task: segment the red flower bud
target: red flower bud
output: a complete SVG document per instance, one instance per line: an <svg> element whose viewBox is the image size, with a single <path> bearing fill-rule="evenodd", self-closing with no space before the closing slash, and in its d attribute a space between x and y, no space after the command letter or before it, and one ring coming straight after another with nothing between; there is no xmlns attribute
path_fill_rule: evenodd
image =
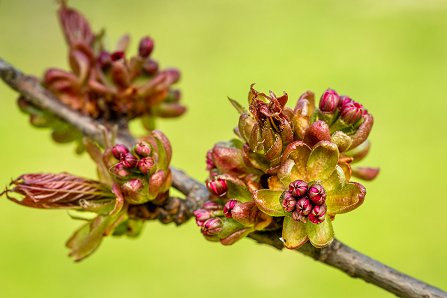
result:
<svg viewBox="0 0 447 298"><path fill-rule="evenodd" d="M110 53L105 51L102 51L97 58L97 61L102 70L110 66L112 62L112 59Z"/></svg>
<svg viewBox="0 0 447 298"><path fill-rule="evenodd" d="M337 105L341 108L345 105L349 103L352 103L353 101L350 97L346 96L340 96L340 98L339 105Z"/></svg>
<svg viewBox="0 0 447 298"><path fill-rule="evenodd" d="M209 180L206 184L209 191L215 195L219 197L220 197L224 196L227 192L228 188L226 180L225 180L221 178L214 178L216 179Z"/></svg>
<svg viewBox="0 0 447 298"><path fill-rule="evenodd" d="M143 58L147 58L151 53L153 49L154 45L154 40L149 37L145 37L140 40L140 42L138 52L139 52L139 56Z"/></svg>
<svg viewBox="0 0 447 298"><path fill-rule="evenodd" d="M147 143L143 141L142 141L138 143L134 146L134 151L137 155L141 157L145 157L149 156L152 150L151 151L151 146Z"/></svg>
<svg viewBox="0 0 447 298"><path fill-rule="evenodd" d="M216 202L212 201L208 201L204 203L202 207L204 209L212 211L219 210L221 210L221 206Z"/></svg>
<svg viewBox="0 0 447 298"><path fill-rule="evenodd" d="M362 105L354 101L352 101L342 105L341 112L341 116L342 120L349 124L354 124L360 120L365 111L365 110Z"/></svg>
<svg viewBox="0 0 447 298"><path fill-rule="evenodd" d="M319 105L320 110L324 112L333 113L336 109L340 101L340 98L336 91L331 89L327 89L323 94L321 97Z"/></svg>
<svg viewBox="0 0 447 298"><path fill-rule="evenodd" d="M231 212L236 205L236 203L239 201L235 200L229 200L225 205L223 211L224 215L228 218L232 218L232 216Z"/></svg>
<svg viewBox="0 0 447 298"><path fill-rule="evenodd" d="M138 161L138 168L141 173L146 175L149 172L154 168L155 163L152 157L144 157Z"/></svg>
<svg viewBox="0 0 447 298"><path fill-rule="evenodd" d="M129 169L133 168L137 165L138 161L138 160L133 154L129 153L128 153L123 157L122 162L122 163L124 167Z"/></svg>
<svg viewBox="0 0 447 298"><path fill-rule="evenodd" d="M292 182L289 184L289 191L293 196L297 197L301 197L305 195L306 195L307 191L308 184L305 181L301 180L297 180Z"/></svg>
<svg viewBox="0 0 447 298"><path fill-rule="evenodd" d="M324 221L325 219L326 212L327 210L326 205L315 205L308 217L309 221L310 221L315 224L318 224Z"/></svg>
<svg viewBox="0 0 447 298"><path fill-rule="evenodd" d="M121 161L120 163L116 164L112 169L113 173L117 176L121 178L125 178L129 176L130 173L129 172L127 169L125 169Z"/></svg>
<svg viewBox="0 0 447 298"><path fill-rule="evenodd" d="M303 215L298 211L297 210L293 212L292 211L292 216L293 220L305 223L307 222L307 216Z"/></svg>
<svg viewBox="0 0 447 298"><path fill-rule="evenodd" d="M196 220L196 224L201 227L207 219L211 218L212 214L209 210L203 209L199 209L194 211L194 215Z"/></svg>
<svg viewBox="0 0 447 298"><path fill-rule="evenodd" d="M142 67L145 72L149 75L153 75L157 73L159 68L159 66L157 62L153 60L150 59L145 61Z"/></svg>
<svg viewBox="0 0 447 298"><path fill-rule="evenodd" d="M297 201L296 200L294 196L288 191L286 191L283 196L282 205L283 209L287 212L292 212L295 210Z"/></svg>
<svg viewBox="0 0 447 298"><path fill-rule="evenodd" d="M313 207L312 204L308 198L304 197L304 198L299 199L296 204L296 212L304 216L308 215L312 210Z"/></svg>
<svg viewBox="0 0 447 298"><path fill-rule="evenodd" d="M314 184L309 188L308 195L309 199L315 204L318 205L322 205L325 203L326 197L326 193L323 187L319 184Z"/></svg>
<svg viewBox="0 0 447 298"><path fill-rule="evenodd" d="M219 218L210 218L203 223L202 228L202 233L205 235L210 236L217 235L221 230L222 232L223 224L223 223L221 219Z"/></svg>
<svg viewBox="0 0 447 298"><path fill-rule="evenodd" d="M129 149L125 146L121 144L116 144L112 149L112 153L115 158L119 160L123 159L126 154L129 153Z"/></svg>

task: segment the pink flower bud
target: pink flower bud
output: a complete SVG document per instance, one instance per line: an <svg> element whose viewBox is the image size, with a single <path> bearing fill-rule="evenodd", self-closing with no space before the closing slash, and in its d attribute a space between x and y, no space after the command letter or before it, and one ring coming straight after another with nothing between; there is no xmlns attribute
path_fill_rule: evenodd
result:
<svg viewBox="0 0 447 298"><path fill-rule="evenodd" d="M309 221L310 221L315 224L318 224L324 221L325 219L326 212L327 210L326 205L315 205L308 217Z"/></svg>
<svg viewBox="0 0 447 298"><path fill-rule="evenodd" d="M308 195L309 199L315 204L318 205L322 205L325 203L326 197L326 193L323 187L319 184L314 184L309 188Z"/></svg>
<svg viewBox="0 0 447 298"><path fill-rule="evenodd" d="M231 212L236 205L238 201L236 200L229 200L225 205L223 211L224 215L228 218L232 218L232 214Z"/></svg>
<svg viewBox="0 0 447 298"><path fill-rule="evenodd" d="M287 212L292 212L295 210L297 201L296 200L294 196L288 191L286 191L283 196L282 205L283 209Z"/></svg>
<svg viewBox="0 0 447 298"><path fill-rule="evenodd" d="M146 175L149 172L154 168L155 163L152 157L145 157L139 160L137 165L139 170L141 173Z"/></svg>
<svg viewBox="0 0 447 298"><path fill-rule="evenodd" d="M302 215L305 216L309 214L312 210L313 207L312 204L308 198L304 197L304 198L299 199L296 204L296 211Z"/></svg>
<svg viewBox="0 0 447 298"><path fill-rule="evenodd" d="M323 94L321 97L319 105L320 110L324 112L333 113L336 109L340 101L340 98L336 91L331 89L327 89Z"/></svg>
<svg viewBox="0 0 447 298"><path fill-rule="evenodd" d="M135 179L131 179L123 184L121 187L124 196L129 195L133 195L137 193L143 188L143 184L141 180L136 178Z"/></svg>
<svg viewBox="0 0 447 298"><path fill-rule="evenodd" d="M125 146L121 144L116 144L112 149L112 154L116 159L121 160L128 152L129 154L129 149Z"/></svg>
<svg viewBox="0 0 447 298"><path fill-rule="evenodd" d="M307 221L307 216L303 215L298 211L294 211L293 213L292 211L292 216L293 220L300 222L306 223Z"/></svg>
<svg viewBox="0 0 447 298"><path fill-rule="evenodd" d="M149 37L145 37L140 40L140 42L138 52L139 52L139 56L143 58L147 58L151 53L153 49L154 45L154 40Z"/></svg>
<svg viewBox="0 0 447 298"><path fill-rule="evenodd" d="M220 205L216 202L212 201L208 201L204 203L202 207L204 209L212 211L219 210L221 210L222 209Z"/></svg>
<svg viewBox="0 0 447 298"><path fill-rule="evenodd" d="M352 103L353 101L350 97L346 96L340 96L340 98L339 105L337 105L341 108L345 105L349 103Z"/></svg>
<svg viewBox="0 0 447 298"><path fill-rule="evenodd" d="M149 75L153 75L157 73L159 68L159 66L157 62L153 60L150 59L145 61L142 67L145 72Z"/></svg>
<svg viewBox="0 0 447 298"><path fill-rule="evenodd" d="M122 163L124 167L129 169L133 168L137 165L138 161L138 160L133 154L129 153L128 153L123 157L122 162Z"/></svg>
<svg viewBox="0 0 447 298"><path fill-rule="evenodd" d="M301 197L305 195L306 195L307 191L308 184L305 181L301 180L297 180L292 182L289 184L289 191L293 196L297 197Z"/></svg>
<svg viewBox="0 0 447 298"><path fill-rule="evenodd" d="M124 167L121 161L120 163L116 164L112 169L113 173L117 176L121 178L125 178L129 176L130 174L128 170L124 168Z"/></svg>
<svg viewBox="0 0 447 298"><path fill-rule="evenodd" d="M221 178L214 178L216 179L209 180L206 184L209 191L213 194L219 197L220 197L224 196L227 192L228 188L226 180L225 180Z"/></svg>
<svg viewBox="0 0 447 298"><path fill-rule="evenodd" d="M149 156L152 150L151 151L151 146L147 143L143 141L142 141L138 143L134 146L134 151L137 155L141 157L145 157Z"/></svg>
<svg viewBox="0 0 447 298"><path fill-rule="evenodd" d="M342 120L349 124L354 124L360 120L365 111L362 105L354 101L353 101L342 105L341 112L341 116Z"/></svg>
<svg viewBox="0 0 447 298"><path fill-rule="evenodd" d="M205 221L202 226L202 233L205 235L210 236L217 235L221 230L222 232L223 224L223 223L221 219L219 218L210 218Z"/></svg>
<svg viewBox="0 0 447 298"><path fill-rule="evenodd" d="M194 211L194 215L196 220L196 224L201 227L207 219L211 218L212 214L209 210L203 209L199 209Z"/></svg>

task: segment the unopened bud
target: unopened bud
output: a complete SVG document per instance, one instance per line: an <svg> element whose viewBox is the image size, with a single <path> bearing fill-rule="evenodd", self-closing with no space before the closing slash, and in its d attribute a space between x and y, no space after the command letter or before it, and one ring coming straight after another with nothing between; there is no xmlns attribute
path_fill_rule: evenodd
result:
<svg viewBox="0 0 447 298"><path fill-rule="evenodd" d="M143 141L142 141L138 143L134 146L134 151L138 156L142 157L146 157L150 155L151 151L151 146L147 143Z"/></svg>
<svg viewBox="0 0 447 298"><path fill-rule="evenodd" d="M217 202L212 201L208 201L204 203L202 207L204 209L212 211L219 210L223 209L222 208Z"/></svg>
<svg viewBox="0 0 447 298"><path fill-rule="evenodd" d="M112 149L112 154L115 158L119 160L123 159L126 154L129 153L129 149L125 146L121 144L116 144Z"/></svg>
<svg viewBox="0 0 447 298"><path fill-rule="evenodd" d="M196 224L199 226L203 226L204 222L208 219L211 218L212 215L210 211L205 209L199 209L194 211L194 215L196 220Z"/></svg>
<svg viewBox="0 0 447 298"><path fill-rule="evenodd" d="M306 195L307 191L308 184L305 181L301 180L297 180L292 182L289 184L289 190L293 196L297 197L301 197L305 195Z"/></svg>
<svg viewBox="0 0 447 298"><path fill-rule="evenodd" d="M295 210L297 201L296 200L294 196L288 191L286 191L285 193L284 191L283 199L281 203L283 208L286 212L292 212Z"/></svg>
<svg viewBox="0 0 447 298"><path fill-rule="evenodd" d="M124 167L129 169L133 168L137 165L138 161L138 160L133 154L129 153L128 153L123 157L122 162L122 163Z"/></svg>
<svg viewBox="0 0 447 298"><path fill-rule="evenodd" d="M318 205L322 205L325 203L326 197L326 193L323 187L319 184L314 184L309 188L308 195L309 199L315 204Z"/></svg>
<svg viewBox="0 0 447 298"><path fill-rule="evenodd" d="M320 100L319 107L322 112L333 113L336 109L340 101L340 98L336 91L331 89L327 89L322 95Z"/></svg>
<svg viewBox="0 0 447 298"><path fill-rule="evenodd" d="M151 53L153 49L154 45L154 40L149 37L145 37L140 40L140 42L138 52L139 52L139 56L143 58L147 58Z"/></svg>
<svg viewBox="0 0 447 298"><path fill-rule="evenodd" d="M217 235L221 230L222 232L223 224L223 223L221 219L219 218L213 217L215 218L211 218L205 221L202 226L202 233L205 235L210 236Z"/></svg>
<svg viewBox="0 0 447 298"><path fill-rule="evenodd" d="M227 192L228 188L226 180L225 180L221 178L217 178L210 180L206 183L208 190L218 197L220 197L224 196Z"/></svg>
<svg viewBox="0 0 447 298"><path fill-rule="evenodd" d="M296 204L296 211L302 215L306 216L307 215L312 211L312 207L313 207L309 199L307 198L302 198L298 200Z"/></svg>
<svg viewBox="0 0 447 298"><path fill-rule="evenodd" d="M150 59L145 61L142 67L145 72L149 75L153 75L156 74L159 68L159 66L157 62L153 60Z"/></svg>
<svg viewBox="0 0 447 298"><path fill-rule="evenodd" d="M307 216L306 216L302 214L296 210L297 211L292 212L292 216L293 220L300 222L306 223L307 221Z"/></svg>
<svg viewBox="0 0 447 298"><path fill-rule="evenodd" d="M326 205L315 205L308 217L309 221L310 221L315 224L318 224L324 221L325 219L326 212L327 210Z"/></svg>
<svg viewBox="0 0 447 298"><path fill-rule="evenodd" d="M115 175L121 178L125 178L129 176L129 174L130 174L128 170L124 168L123 164L120 162L114 166L112 170Z"/></svg>
<svg viewBox="0 0 447 298"><path fill-rule="evenodd" d="M146 175L146 174L151 172L151 171L154 167L155 163L152 157L144 157L138 161L138 168L141 173Z"/></svg>
<svg viewBox="0 0 447 298"><path fill-rule="evenodd" d="M341 109L344 105L354 102L350 97L346 96L340 96L339 106Z"/></svg>
<svg viewBox="0 0 447 298"><path fill-rule="evenodd" d="M232 218L232 216L231 212L236 205L236 203L239 201L235 200L229 200L224 206L223 212L226 217L228 218Z"/></svg>
<svg viewBox="0 0 447 298"><path fill-rule="evenodd" d="M354 124L360 120L365 111L362 105L356 102L352 101L352 102L344 104L341 109L341 117L346 123L350 124Z"/></svg>

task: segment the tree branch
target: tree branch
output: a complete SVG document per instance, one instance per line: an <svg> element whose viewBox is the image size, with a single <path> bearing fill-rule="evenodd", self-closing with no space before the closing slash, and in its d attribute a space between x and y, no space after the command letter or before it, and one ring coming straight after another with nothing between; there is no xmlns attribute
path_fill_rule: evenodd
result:
<svg viewBox="0 0 447 298"><path fill-rule="evenodd" d="M447 293L441 290L402 273L358 252L335 239L329 246L322 249L317 249L308 243L298 250L302 253L318 261L338 269L355 278L360 278L384 289L401 297L447 297ZM12 88L21 94L31 103L54 114L83 132L87 136L104 145L102 132L103 128L110 129L112 125L94 120L68 108L57 100L51 93L41 86L37 79L23 74L18 70L0 58L0 77ZM170 198L166 204L182 204L175 207L180 211L173 217L165 216L163 222L173 221L179 224L183 223L192 215L193 211L200 207L209 197L209 193L204 185L181 171L171 167L173 178L173 187L186 195L185 200L177 200ZM278 231L272 232L258 232L250 234L249 237L260 243L266 244L279 249L284 248ZM136 141L127 130L119 130L116 141L131 147Z"/></svg>

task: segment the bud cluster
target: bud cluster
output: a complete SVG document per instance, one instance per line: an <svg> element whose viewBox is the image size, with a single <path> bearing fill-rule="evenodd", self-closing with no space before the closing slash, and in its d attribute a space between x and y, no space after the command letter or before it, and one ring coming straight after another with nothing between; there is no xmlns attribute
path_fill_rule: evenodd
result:
<svg viewBox="0 0 447 298"><path fill-rule="evenodd" d="M309 184L302 180L297 180L289 184L289 190L284 191L281 203L285 212L291 213L292 218L296 221L306 223L308 220L314 224L318 224L324 221L327 209L326 203L326 193L324 189L320 184L316 183L308 185Z"/></svg>
<svg viewBox="0 0 447 298"><path fill-rule="evenodd" d="M206 236L214 236L218 234L222 229L223 224L222 219L217 216L222 215L222 206L216 202L208 201L204 203L201 209L194 210L194 214L196 221L196 223L201 229L202 234Z"/></svg>

